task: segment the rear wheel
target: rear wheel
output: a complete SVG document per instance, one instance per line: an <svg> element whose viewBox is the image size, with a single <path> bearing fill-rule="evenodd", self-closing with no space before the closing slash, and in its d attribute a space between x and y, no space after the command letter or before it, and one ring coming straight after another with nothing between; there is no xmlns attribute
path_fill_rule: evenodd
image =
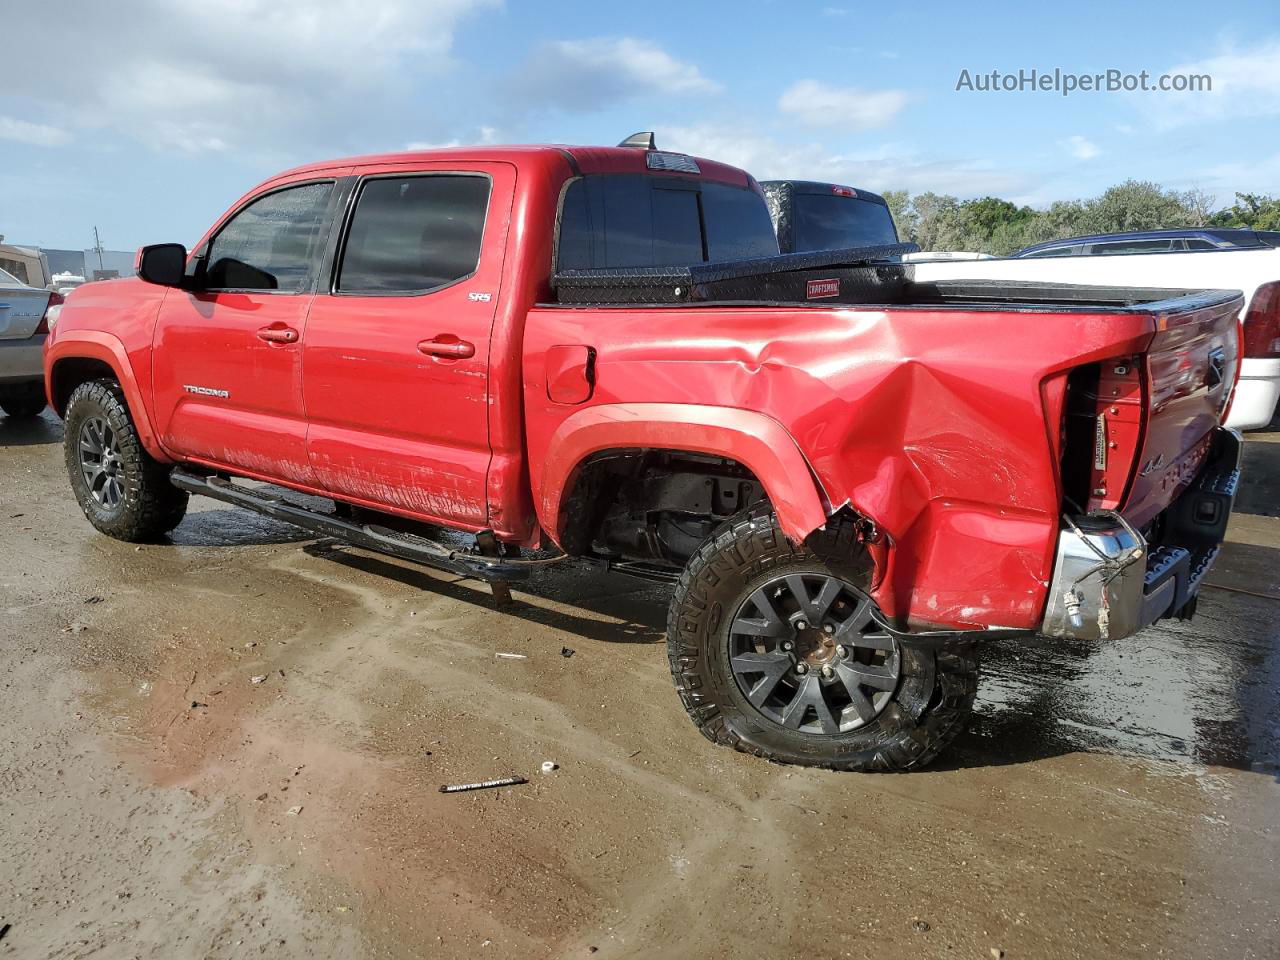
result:
<svg viewBox="0 0 1280 960"><path fill-rule="evenodd" d="M43 383L33 383L4 388L0 388L0 408L9 418L32 418L38 416L46 407Z"/></svg>
<svg viewBox="0 0 1280 960"><path fill-rule="evenodd" d="M114 381L100 380L79 385L71 395L66 412L64 434L64 457L72 489L85 515L99 531L128 543L152 541L176 527L185 514L189 496L171 485L168 468L151 457L142 446L119 386Z"/></svg>
<svg viewBox="0 0 1280 960"><path fill-rule="evenodd" d="M780 531L774 513L758 509L737 515L694 555L679 581L669 614L668 634L670 666L684 705L703 734L714 742L782 762L847 770L915 770L929 763L960 733L971 712L976 692L976 664L971 643L936 650L905 643L882 626L883 617L867 593L872 566L849 523L816 535L805 548L792 545Z"/></svg>

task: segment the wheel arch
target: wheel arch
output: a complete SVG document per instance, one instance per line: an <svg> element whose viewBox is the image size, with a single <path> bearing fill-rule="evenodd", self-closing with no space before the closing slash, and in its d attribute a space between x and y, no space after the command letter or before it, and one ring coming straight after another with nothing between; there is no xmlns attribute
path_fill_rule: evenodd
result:
<svg viewBox="0 0 1280 960"><path fill-rule="evenodd" d="M95 331L77 331L72 338L60 338L47 348L45 361L47 398L50 405L60 417L64 417L71 394L83 383L99 379L113 379L120 385L141 443L152 457L163 462L171 461L158 442L140 386L122 343L111 335Z"/></svg>
<svg viewBox="0 0 1280 960"><path fill-rule="evenodd" d="M777 512L783 532L798 544L828 519L825 495L798 445L782 425L763 414L724 407L687 404L637 403L598 405L573 414L561 423L550 439L543 458L535 505L541 526L558 545L565 527L565 505L585 464L605 452L640 450L707 455L733 461L753 473Z"/></svg>

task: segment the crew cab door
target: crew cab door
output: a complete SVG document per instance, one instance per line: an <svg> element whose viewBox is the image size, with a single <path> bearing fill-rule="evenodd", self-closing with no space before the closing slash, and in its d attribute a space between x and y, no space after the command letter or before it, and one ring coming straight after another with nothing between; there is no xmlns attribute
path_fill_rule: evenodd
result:
<svg viewBox="0 0 1280 960"><path fill-rule="evenodd" d="M303 377L309 423L308 446L312 469L321 487L340 497L463 528L478 529L487 526L486 478L491 457L489 437L489 349L499 292L515 179L514 167L503 163L441 164L381 167L367 171L354 190L328 289L316 295L303 345Z"/></svg>
<svg viewBox="0 0 1280 960"><path fill-rule="evenodd" d="M170 290L159 310L154 336L153 386L158 429L163 447L178 457L236 469L254 475L309 486L313 481L306 450L302 388L301 343L334 207L338 181L327 179L274 186L244 203L226 218L191 260L192 290Z"/></svg>

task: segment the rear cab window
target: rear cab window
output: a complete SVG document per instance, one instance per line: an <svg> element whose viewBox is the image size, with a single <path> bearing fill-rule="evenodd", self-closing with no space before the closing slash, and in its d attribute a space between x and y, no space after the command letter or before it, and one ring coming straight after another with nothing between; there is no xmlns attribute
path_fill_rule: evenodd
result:
<svg viewBox="0 0 1280 960"><path fill-rule="evenodd" d="M752 189L714 181L635 174L593 174L570 181L562 200L557 253L557 269L621 268L680 265L778 255L777 242L764 198Z"/></svg>
<svg viewBox="0 0 1280 960"><path fill-rule="evenodd" d="M794 196L794 245L797 252L840 249L898 243L898 237L888 208L883 204L857 197L797 192Z"/></svg>

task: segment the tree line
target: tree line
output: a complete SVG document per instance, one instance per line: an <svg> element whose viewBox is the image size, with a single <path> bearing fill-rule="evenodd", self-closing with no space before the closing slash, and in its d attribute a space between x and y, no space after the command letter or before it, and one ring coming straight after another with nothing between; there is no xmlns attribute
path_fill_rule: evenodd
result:
<svg viewBox="0 0 1280 960"><path fill-rule="evenodd" d="M1198 189L1182 192L1164 189L1152 182L1129 180L1089 199L1055 202L1042 211L991 196L969 200L928 192L912 195L905 191L889 191L884 194L903 240L917 243L925 251L973 251L1005 256L1034 243L1076 236L1145 230L1211 226L1280 230L1280 198L1257 194L1236 193L1232 206L1214 210L1212 196Z"/></svg>

